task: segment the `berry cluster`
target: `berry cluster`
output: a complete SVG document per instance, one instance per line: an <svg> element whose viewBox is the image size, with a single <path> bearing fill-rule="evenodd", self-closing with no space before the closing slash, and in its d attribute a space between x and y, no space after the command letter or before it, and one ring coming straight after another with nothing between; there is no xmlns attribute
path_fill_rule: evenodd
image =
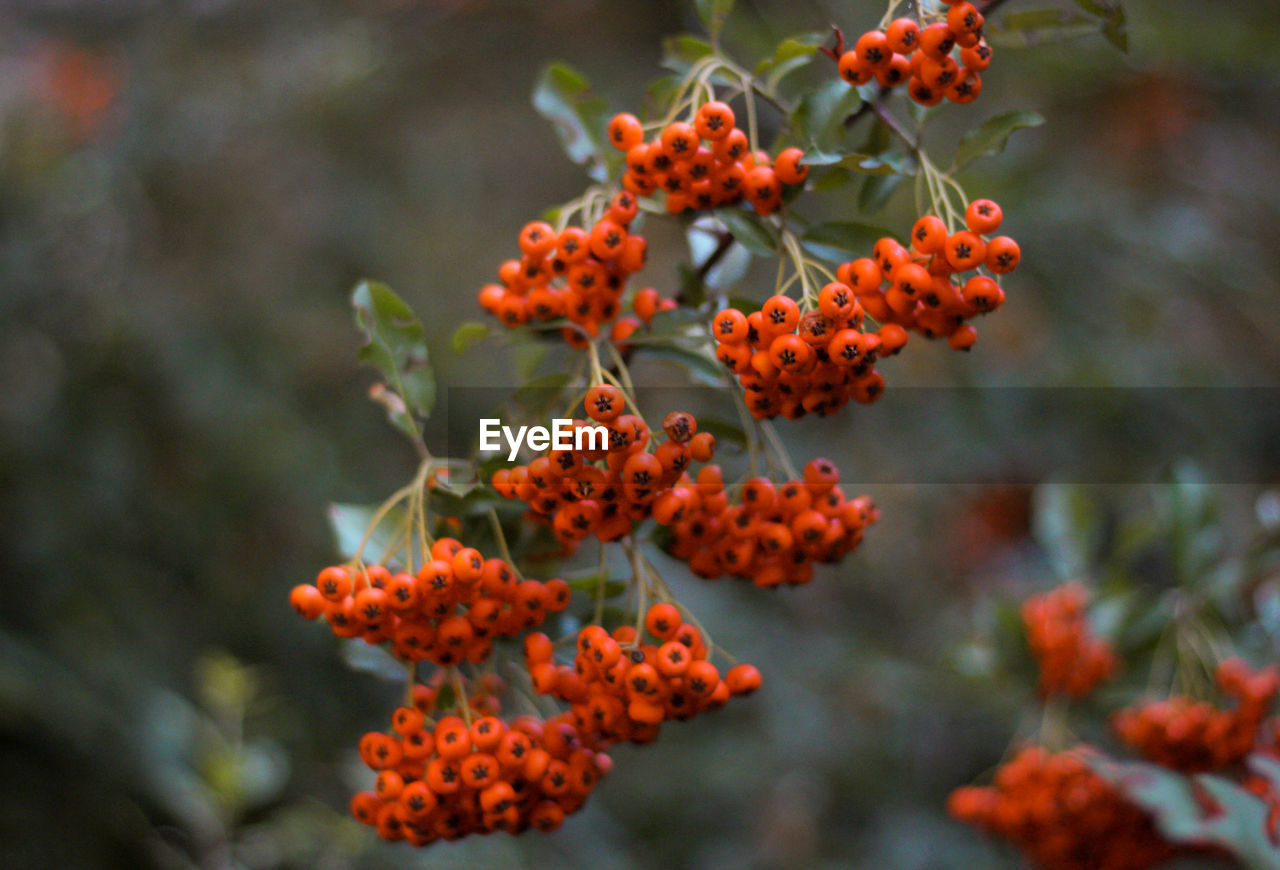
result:
<svg viewBox="0 0 1280 870"><path fill-rule="evenodd" d="M1088 600L1088 592L1079 582L1072 582L1028 599L1023 605L1021 614L1029 646L1038 663L1040 675L1039 689L1042 696L1060 695L1079 698L1088 695L1097 685L1110 677L1116 668L1116 656L1106 642L1093 636L1086 621L1085 610Z"/></svg>
<svg viewBox="0 0 1280 870"><path fill-rule="evenodd" d="M918 22L907 17L895 19L883 30L872 30L860 35L853 48L838 55L838 72L850 85L862 85L874 78L886 89L906 83L910 98L921 105L932 106L946 99L959 104L969 103L977 99L982 89L980 74L989 67L992 53L982 34L984 17L973 3L945 0L950 6L945 21L938 21L921 28ZM952 55L958 47L959 61Z"/></svg>
<svg viewBox="0 0 1280 870"><path fill-rule="evenodd" d="M500 495L525 501L537 515L550 517L554 534L568 547L594 533L602 541L616 541L631 531L635 523L654 513L663 495L678 482L692 461L707 462L714 456L715 439L709 432L698 433L695 417L685 412L673 412L664 419L665 441L649 449L654 440L643 418L625 412L626 404L622 391L607 383L588 389L584 403L588 417L608 428L608 443L602 447L548 451L528 464L495 471L491 483ZM576 429L590 425L584 421L575 421Z"/></svg>
<svg viewBox="0 0 1280 870"><path fill-rule="evenodd" d="M776 485L765 477L752 478L742 485L739 504L731 505L718 466L707 466L699 471L696 487L677 486L670 497L684 502L671 520L670 554L687 561L694 573L711 580L726 574L751 580L760 587L807 583L812 577L812 561L837 562L862 541L864 527L878 519L878 511L868 496L847 499L838 485L838 469L826 459L812 459L805 467L802 479Z"/></svg>
<svg viewBox="0 0 1280 870"><path fill-rule="evenodd" d="M798 303L783 294L770 297L759 310L746 315L734 307L717 312L712 322L717 358L735 374L746 391L747 409L759 420L780 415L793 420L810 413L825 415L835 412L851 399L863 404L875 401L884 389L884 378L873 368L878 355L896 352L906 337L863 332L864 312L848 284L835 282L825 285L818 295L818 308L803 313Z"/></svg>
<svg viewBox="0 0 1280 870"><path fill-rule="evenodd" d="M980 826L1013 842L1042 870L1143 870L1190 850L1170 844L1159 836L1151 817L1089 767L1085 748L1054 754L1034 745L1023 749L998 769L992 787L961 787L950 794L947 810L957 819Z"/></svg>
<svg viewBox="0 0 1280 870"><path fill-rule="evenodd" d="M835 276L852 290L867 315L882 324L912 329L929 338L947 337L952 348L967 351L977 340L977 331L965 321L995 310L1004 302L1004 292L991 275L975 274L962 284L954 283L951 276L983 267L995 276L1012 272L1020 262L1020 247L1010 236L999 236L988 240L983 237L996 231L1002 222L1002 209L990 199L977 199L968 204L965 214L966 229L950 234L944 220L930 214L919 219L912 229L910 250L888 236L877 241L871 256L840 265ZM905 343L905 333L894 332L894 342Z"/></svg>
<svg viewBox="0 0 1280 870"><path fill-rule="evenodd" d="M531 320L547 321L565 316L573 325L564 327L562 334L567 344L580 349L599 333L600 325L612 321L619 314L627 279L645 265L647 245L643 237L627 231L639 208L635 196L625 190L614 197L604 215L588 229L570 225L559 232L543 221L531 221L520 231L519 242L522 258L505 261L499 268L499 283L485 285L478 293L479 304L512 329Z"/></svg>
<svg viewBox="0 0 1280 870"><path fill-rule="evenodd" d="M1218 666L1216 677L1219 688L1239 701L1235 709L1223 710L1206 701L1197 702L1186 696L1176 696L1124 709L1115 714L1111 723L1121 740L1149 761L1187 773L1205 772L1240 762L1253 750L1261 727L1280 690L1280 680L1272 668L1254 673L1241 659L1226 659Z"/></svg>
<svg viewBox="0 0 1280 870"><path fill-rule="evenodd" d="M644 128L636 116L625 113L613 117L608 128L609 141L626 155L626 171L621 179L625 189L638 196L651 196L661 190L666 196L666 210L673 215L689 209L701 211L745 200L762 216L774 212L782 203L783 185L801 185L809 173L808 166L801 163L804 151L788 147L771 160L767 152L751 150L747 135L735 126L734 110L726 103L712 100L700 106L691 121L676 121L666 125L655 139L645 143Z"/></svg>
<svg viewBox="0 0 1280 870"><path fill-rule="evenodd" d="M358 792L351 801L351 811L358 820L375 827L383 840L406 840L419 847L439 839L454 840L469 835L504 831L514 834L533 828L546 832L557 830L566 815L580 809L602 775L612 768L611 758L584 747L572 716L566 713L543 721L523 715L508 723L494 716L442 716L431 727L423 710L416 706L398 708L393 717L393 733L369 732L358 743L363 763L378 773L374 790Z"/></svg>
<svg viewBox="0 0 1280 870"><path fill-rule="evenodd" d="M723 706L730 696L753 693L762 684L758 669L748 664L736 665L722 678L716 666L707 660L707 648L697 627L683 621L675 605L664 602L651 606L645 614L644 627L657 643L643 643L635 626L621 626L610 633L598 625L586 625L577 635L576 654L573 666L555 664L552 641L540 632L526 636L526 661L535 690L571 704L571 714L586 746L605 748L621 740L644 744L655 739L664 720L683 720Z"/></svg>
<svg viewBox="0 0 1280 870"><path fill-rule="evenodd" d="M330 566L320 572L314 584L302 584L292 589L289 601L299 614L311 620L324 615L336 636L361 637L371 645L390 640L393 654L406 662L429 661L445 667L464 661L478 663L488 658L494 638L508 636L542 624L547 613L565 609L571 594L565 581L518 580L510 566L501 559L489 558L451 538L441 538L431 547L431 559L415 574L391 571L380 564L361 569L345 566Z"/></svg>

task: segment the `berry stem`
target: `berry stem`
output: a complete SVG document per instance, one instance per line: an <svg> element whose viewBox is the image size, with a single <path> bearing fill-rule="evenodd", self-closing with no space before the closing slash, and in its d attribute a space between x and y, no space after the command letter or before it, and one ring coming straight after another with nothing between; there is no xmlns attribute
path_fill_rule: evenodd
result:
<svg viewBox="0 0 1280 870"><path fill-rule="evenodd" d="M733 389L734 403L747 441L748 453L748 473L752 478L759 474L759 462L760 446L754 425L754 421L747 408L741 390Z"/></svg>
<svg viewBox="0 0 1280 870"><path fill-rule="evenodd" d="M424 485L425 477L425 470L430 464L430 459L425 459L421 464L418 472L412 482L394 493L385 501L376 510L354 555L352 561L358 563L362 561L364 551L376 530L390 511L406 498L412 497L416 489Z"/></svg>
<svg viewBox="0 0 1280 870"><path fill-rule="evenodd" d="M604 594L607 582L606 550L604 542L600 542L599 553L599 573L597 585L595 592L595 599L593 615L593 624L602 624L603 618L605 594Z"/></svg>
<svg viewBox="0 0 1280 870"><path fill-rule="evenodd" d="M770 421L756 421L761 431L769 442L789 480L802 480L801 476L792 465L789 455L782 441L775 428Z"/></svg>
<svg viewBox="0 0 1280 870"><path fill-rule="evenodd" d="M459 707L466 726L470 730L472 723L472 718L469 700L465 692L462 674L457 666L449 666L449 673L454 693L455 706Z"/></svg>
<svg viewBox="0 0 1280 870"><path fill-rule="evenodd" d="M511 568L519 580L524 579L512 556L502 528L500 520L495 509L491 505L487 510L487 514L501 557Z"/></svg>

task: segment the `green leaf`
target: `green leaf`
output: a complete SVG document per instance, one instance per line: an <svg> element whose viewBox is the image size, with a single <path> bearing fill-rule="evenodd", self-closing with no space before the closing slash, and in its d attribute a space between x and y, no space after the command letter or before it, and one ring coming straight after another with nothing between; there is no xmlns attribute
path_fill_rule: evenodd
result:
<svg viewBox="0 0 1280 870"><path fill-rule="evenodd" d="M1129 48L1126 17L1123 7L1117 6L1115 12L1106 22L1103 26L1103 35L1109 42L1123 53L1127 53Z"/></svg>
<svg viewBox="0 0 1280 870"><path fill-rule="evenodd" d="M653 339L666 339L680 335L684 332L684 328L692 323L701 323L705 318L704 314L685 305L674 309L656 312L645 331L636 335L646 340Z"/></svg>
<svg viewBox="0 0 1280 870"><path fill-rule="evenodd" d="M830 171L817 175L809 188L817 193L830 193L844 188L860 176L845 169L837 167Z"/></svg>
<svg viewBox="0 0 1280 870"><path fill-rule="evenodd" d="M453 489L446 489L442 486L437 486L430 494L430 505L432 512L439 516L446 515L454 517L473 517L487 513L492 508L501 510L509 503L488 485L478 481L460 485L453 485ZM505 460L506 452L501 450L499 458Z"/></svg>
<svg viewBox="0 0 1280 870"><path fill-rule="evenodd" d="M753 254L766 257L777 253L778 245L773 235L757 214L738 208L722 208L715 211L714 216L720 220L734 236L736 241Z"/></svg>
<svg viewBox="0 0 1280 870"><path fill-rule="evenodd" d="M700 416L698 422L698 430L711 433L720 442L731 442L744 447L747 443L747 437L740 424L736 422L731 422L720 418Z"/></svg>
<svg viewBox="0 0 1280 870"><path fill-rule="evenodd" d="M988 26L988 41L995 47L1023 48L1073 39L1096 32L1098 24L1084 16L1070 13L1062 9L1053 8L1013 12L1006 14L999 23Z"/></svg>
<svg viewBox="0 0 1280 870"><path fill-rule="evenodd" d="M1127 22L1126 15L1123 5L1117 0L1076 0L1077 6L1094 16L1103 19L1103 34L1106 39L1123 52L1128 52L1128 43L1126 27Z"/></svg>
<svg viewBox="0 0 1280 870"><path fill-rule="evenodd" d="M428 417L433 409L436 396L436 384L421 323L409 307L388 286L375 282L365 281L357 285L351 297L356 324L365 335L366 342L359 352L359 359L379 369L387 381L386 388L371 390L371 396L385 406L393 423L415 439L420 436L415 416Z"/></svg>
<svg viewBox="0 0 1280 870"><path fill-rule="evenodd" d="M858 202L859 210L866 214L873 214L879 211L885 206L892 195L907 176L897 174L868 176L859 191Z"/></svg>
<svg viewBox="0 0 1280 870"><path fill-rule="evenodd" d="M1044 123L1044 118L1037 113L1023 110L1014 110L989 119L977 128L966 133L960 142L953 164L953 170L958 169L981 157L999 154L1003 151L1011 135L1021 129L1035 127Z"/></svg>
<svg viewBox="0 0 1280 870"><path fill-rule="evenodd" d="M1036 488L1033 497L1032 534L1044 550L1059 577L1066 579L1086 573L1095 563L1103 536L1103 518L1097 505L1081 487L1065 484L1046 484Z"/></svg>
<svg viewBox="0 0 1280 870"><path fill-rule="evenodd" d="M820 86L805 93L789 117L789 126L798 138L809 143L809 150L831 153L842 157L847 151L844 145L844 119L860 108L863 103L861 93L837 76Z"/></svg>
<svg viewBox="0 0 1280 870"><path fill-rule="evenodd" d="M642 345L636 346L636 353L641 354L673 364L687 371L694 379L711 386L724 386L725 378L725 371L719 362L712 357L685 348L662 344Z"/></svg>
<svg viewBox="0 0 1280 870"><path fill-rule="evenodd" d="M405 665L393 657L389 651L380 645L368 644L356 638L342 645L341 655L347 666L353 670L369 674L391 682L403 683L406 675Z"/></svg>
<svg viewBox="0 0 1280 870"><path fill-rule="evenodd" d="M680 75L668 75L653 79L645 90L644 103L646 116L651 118L661 115L665 107L669 105L676 96L681 79ZM665 208L661 213L665 214Z"/></svg>
<svg viewBox="0 0 1280 870"><path fill-rule="evenodd" d="M375 505L359 505L334 503L329 506L328 518L331 530L334 535L337 550L346 560L354 558L379 507ZM382 562L388 548L403 529L406 521L406 512L398 506L387 511L371 534L361 556L364 562L371 564Z"/></svg>
<svg viewBox="0 0 1280 870"><path fill-rule="evenodd" d="M713 53L712 45L704 39L688 34L675 34L662 40L662 66L678 73L685 73L695 62Z"/></svg>
<svg viewBox="0 0 1280 870"><path fill-rule="evenodd" d="M1120 764L1099 756L1090 759L1090 764L1099 775L1117 785L1127 797L1152 815L1162 835L1175 842L1218 846L1254 870L1280 870L1280 849L1268 836L1268 806L1264 801L1234 782L1222 776L1202 774L1190 778L1153 764L1136 762ZM1265 776L1280 775L1273 762L1253 755L1249 760L1250 766ZM1212 814L1207 812L1192 787L1192 783L1217 806Z"/></svg>
<svg viewBox="0 0 1280 870"><path fill-rule="evenodd" d="M713 40L717 39L725 24L725 23L733 8L734 4L733 0L696 0L695 5L699 19Z"/></svg>
<svg viewBox="0 0 1280 870"><path fill-rule="evenodd" d="M566 583L571 589L584 592L594 598L600 587L602 575L595 573L586 576L566 579ZM604 579L604 598L612 598L624 593L628 585L626 581Z"/></svg>
<svg viewBox="0 0 1280 870"><path fill-rule="evenodd" d="M1079 16L1070 14L1065 10L1058 8L1039 9L1011 12L1004 16L999 31L1001 32L1058 27L1069 22L1084 20Z"/></svg>
<svg viewBox="0 0 1280 870"><path fill-rule="evenodd" d="M542 412L560 412L563 404L571 398L563 392L572 375L567 371L548 373L529 380L513 394L512 401L536 416Z"/></svg>
<svg viewBox="0 0 1280 870"><path fill-rule="evenodd" d="M553 63L544 69L538 79L532 95L533 107L544 117L551 121L566 153L573 162L588 166L588 173L593 180L604 182L607 177L602 138L605 127L606 103L595 94L586 78L565 63Z"/></svg>
<svg viewBox="0 0 1280 870"><path fill-rule="evenodd" d="M1093 15L1099 17L1109 17L1113 12L1116 5L1104 0L1076 0L1076 5Z"/></svg>
<svg viewBox="0 0 1280 870"><path fill-rule="evenodd" d="M915 171L914 159L907 155L887 151L881 154L874 155L855 153L847 155L839 161L837 165L860 173L872 175L913 175Z"/></svg>
<svg viewBox="0 0 1280 870"><path fill-rule="evenodd" d="M703 284L716 289L725 289L739 281L745 275L751 264L751 254L743 244L733 240L722 254L716 264L706 271L704 281L699 281L696 270L688 270L688 283L683 285L685 291L682 302L687 305L696 306L701 304ZM704 216L693 222L685 233L692 261L699 271L719 247L722 241L722 234L728 231L725 223L711 216ZM691 295L689 291L694 289L698 292Z"/></svg>
<svg viewBox="0 0 1280 870"><path fill-rule="evenodd" d="M824 33L808 33L783 40L776 49L774 55L759 62L753 72L754 76L765 80L766 89L773 90L782 79L791 72L808 64L827 37Z"/></svg>
<svg viewBox="0 0 1280 870"><path fill-rule="evenodd" d="M814 253L831 261L839 261L853 257L869 256L872 248L878 239L892 235L891 231L882 227L856 222L831 222L814 225L800 238L804 246Z"/></svg>
<svg viewBox="0 0 1280 870"><path fill-rule="evenodd" d="M491 334L491 328L486 324L469 320L460 325L455 331L451 340L451 344L455 353L462 353L471 346L487 337Z"/></svg>

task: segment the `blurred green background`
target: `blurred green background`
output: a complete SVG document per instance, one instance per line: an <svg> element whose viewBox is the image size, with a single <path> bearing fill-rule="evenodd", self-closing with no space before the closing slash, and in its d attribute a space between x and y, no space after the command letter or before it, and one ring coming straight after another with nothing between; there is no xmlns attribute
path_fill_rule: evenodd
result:
<svg viewBox="0 0 1280 870"><path fill-rule="evenodd" d="M974 413L929 422L936 437L980 459L981 475L958 479L934 450L913 459L925 484L867 486L885 512L863 549L807 587L770 596L737 585L671 581L724 646L754 655L768 689L713 716L668 728L657 746L618 748L614 773L560 833L437 845L422 853L381 843L345 815L349 792L366 784L353 753L359 733L384 726L400 687L352 668L334 639L287 609L286 591L334 558L325 504L377 501L410 476L415 458L365 396L372 373L357 368L347 295L359 277L384 279L424 315L441 384L512 385L509 356L496 343L455 356L447 339L460 321L481 318L473 294L511 253L519 226L585 184L527 98L540 66L558 57L583 70L615 110L637 109L667 33L698 26L689 4L648 0L275 0L61 0L0 5L0 812L0 865L8 867L1010 867L1017 859L943 816L945 794L992 764L1015 733L1032 686L957 678L951 653L969 637L990 593L1019 597L1054 582L1054 567L1031 539L1032 489L982 481L1035 478L1036 427L1012 433L1024 456L987 453L982 390ZM969 356L918 341L883 368L890 384L880 414L909 386L1280 387L1280 74L1280 6L1247 1L1128 0L1132 54L1124 57L1097 37L997 54L979 103L939 120L942 152L964 126L1008 108L1035 108L1049 120L967 174L969 191L998 199L1025 255L1004 309L980 325L982 340ZM879 4L740 0L726 40L749 63L784 36L837 23L856 34L880 18ZM830 422L806 421L786 431L798 458L824 451L855 481L875 431L858 426L856 407ZM1256 499L1277 468L1257 465L1256 477L1213 488L1232 529L1248 532ZM1107 512L1142 511L1156 485L1098 488L1094 495ZM672 260L654 257L644 279L670 294L677 284ZM905 229L915 217L904 193L876 221ZM679 252L677 231L652 224L657 249ZM1134 482L1157 481L1166 468L1125 468ZM1102 439L1072 446L1107 462ZM448 434L441 417L427 431L437 450ZM1224 420L1195 420L1207 443ZM1007 11L1052 4L1012 0ZM847 198L823 207L848 216Z"/></svg>

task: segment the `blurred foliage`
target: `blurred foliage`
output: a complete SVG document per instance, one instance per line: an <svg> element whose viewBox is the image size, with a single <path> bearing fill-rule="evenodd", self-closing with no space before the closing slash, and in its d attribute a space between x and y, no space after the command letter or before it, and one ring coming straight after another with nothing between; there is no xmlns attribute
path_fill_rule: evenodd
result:
<svg viewBox="0 0 1280 870"><path fill-rule="evenodd" d="M588 0L184 0L174 3L17 0L0 7L0 524L0 834L6 864L25 867L511 867L891 867L1016 866L1011 857L943 817L944 795L1001 754L1023 708L1017 682L957 679L955 654L1002 602L1050 584L1057 573L1131 546L1134 583L1157 588L1218 544L1193 534L1172 548L1136 544L1161 469L1125 469L1150 487L1093 487L1094 520L1080 531L1054 531L1062 491L984 485L1026 460L984 452L998 414L977 391L961 413L927 421L936 443L958 446L978 470L968 484L869 486L885 515L856 559L782 595L678 580L678 591L728 649L752 649L769 687L750 702L672 731L655 747L619 749L617 769L586 811L553 837L496 838L414 854L380 845L345 816L357 734L380 724L399 686L353 675L337 644L289 612L285 593L333 557L323 505L374 502L409 476L415 456L366 399L373 373L359 367L346 294L365 275L387 280L419 310L441 385L510 384L517 359L493 342L455 354L448 343L526 219L575 194L584 179L527 99L546 62L561 57L593 83L609 111L641 107L668 34L701 27L692 3ZM925 347L895 365L894 386L1275 386L1280 372L1278 102L1280 7L1255 2L1126 1L1129 56L1092 37L1004 50L986 77L980 119L1031 108L1048 120L968 170L967 187L999 199L1025 253L1009 302L968 358ZM874 26L878 4L739 0L719 39L742 59L771 58L785 36ZM856 481L860 458L877 437L852 410L838 421L803 421L787 430L794 454L828 453ZM1275 495L1256 500L1278 469L1256 467L1256 485L1204 485L1221 513L1213 536L1236 537L1277 512ZM907 227L913 206L880 175L829 198L827 222L849 222L851 201L884 205L875 222ZM467 443L485 398L450 389L452 406L426 423L428 444ZM1275 655L1275 596L1224 601L1267 616L1244 642ZM978 118L957 108L939 114L928 135L944 154ZM654 263L683 257L682 231L653 226ZM947 451L923 452L917 480L955 479ZM1060 434L1032 428L1015 434L1027 446ZM668 294L680 275L655 271L646 277ZM1016 0L1000 16L1056 4ZM1108 462L1105 442L1073 445ZM1188 421L1211 439L1217 420Z"/></svg>

